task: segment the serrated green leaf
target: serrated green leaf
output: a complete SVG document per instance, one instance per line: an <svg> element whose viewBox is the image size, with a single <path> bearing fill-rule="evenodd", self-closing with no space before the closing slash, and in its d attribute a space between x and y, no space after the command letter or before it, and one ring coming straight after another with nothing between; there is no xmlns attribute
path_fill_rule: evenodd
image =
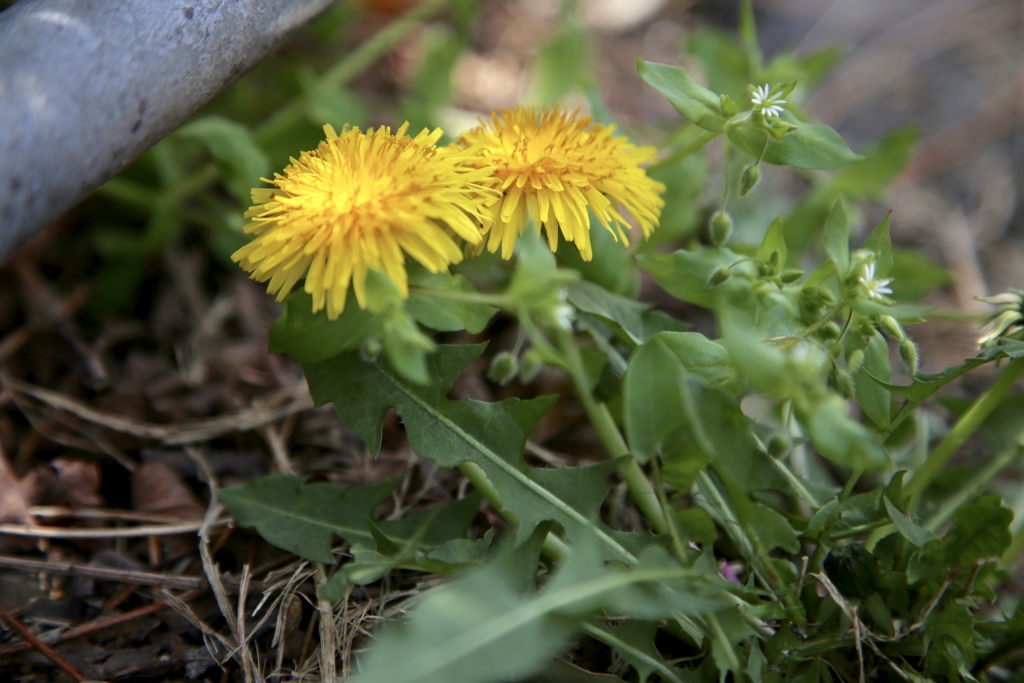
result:
<svg viewBox="0 0 1024 683"><path fill-rule="evenodd" d="M482 332L497 310L493 306L446 297L443 293L476 293L474 287L464 276L447 273L432 274L424 269L411 269L409 275L410 295L406 305L407 312L420 324L437 331L466 331L473 334ZM439 295L432 294L432 290L440 291Z"/></svg>
<svg viewBox="0 0 1024 683"><path fill-rule="evenodd" d="M254 480L246 484L223 488L218 493L222 503L235 519L239 526L255 528L262 537L275 546L309 560L333 564L335 560L331 550L332 537L338 536L350 543L373 543L368 521L372 512L390 492L396 482L390 481L372 485L346 488L323 482L307 484L304 477L288 475L273 475Z"/></svg>
<svg viewBox="0 0 1024 683"><path fill-rule="evenodd" d="M653 673L658 672L667 680L682 683L681 679L665 664L664 659L656 649L654 640L658 630L658 624L650 621L631 620L626 622L596 624L587 631L610 646L628 663L635 669L639 683L645 683Z"/></svg>
<svg viewBox="0 0 1024 683"><path fill-rule="evenodd" d="M337 321L330 321L324 311L317 314L312 313L312 296L301 290L293 290L285 300L284 309L269 331L269 350L273 353L283 353L299 363L314 363L348 350L358 349L363 342L379 333L383 324L383 319L354 305L347 306Z"/></svg>
<svg viewBox="0 0 1024 683"><path fill-rule="evenodd" d="M822 124L801 123L778 141L769 141L765 148L766 132L757 125L752 123L728 128L729 139L739 148L754 158L759 158L768 163L812 170L835 170L844 168L861 161L865 158L851 151L839 135L829 126ZM761 149L765 150L762 158Z"/></svg>
<svg viewBox="0 0 1024 683"><path fill-rule="evenodd" d="M668 561L664 554L643 557L638 568L623 571L604 564L593 541L577 548L540 593L523 598L512 589L504 561L493 562L484 571L427 596L417 607L405 628L387 630L362 662L361 673L353 679L359 683L476 683L523 678L543 667L546 660L567 643L570 636L581 628L587 617L605 608L623 614L656 612L661 615L704 612L716 603L703 598L688 571ZM688 590L669 589L672 584Z"/></svg>
<svg viewBox="0 0 1024 683"><path fill-rule="evenodd" d="M726 120L720 110L720 96L712 91L696 84L683 68L647 61L640 59L637 68L642 79L661 93L684 116L706 130L719 133L724 130Z"/></svg>
<svg viewBox="0 0 1024 683"><path fill-rule="evenodd" d="M966 566L982 560L999 557L1011 542L1009 526L1013 519L1013 511L1003 506L1001 499L995 495L985 495L973 503L961 507L954 513L950 529L942 539L942 546L946 565L950 567Z"/></svg>
<svg viewBox="0 0 1024 683"><path fill-rule="evenodd" d="M271 174L271 164L266 154L256 141L248 127L220 116L209 115L191 120L176 131L176 135L201 142L210 152L218 166L222 169L226 182L243 206L248 205L252 188L260 185L260 179Z"/></svg>
<svg viewBox="0 0 1024 683"><path fill-rule="evenodd" d="M755 513L751 515L749 520L756 535L765 549L769 551L775 548L780 548L790 553L797 553L801 547L796 533L786 518L776 511L760 503L754 503Z"/></svg>
<svg viewBox="0 0 1024 683"><path fill-rule="evenodd" d="M345 352L323 362L303 365L312 396L318 405L333 401L339 417L364 440L373 454L379 451L384 417L389 407L394 407L403 421L415 453L451 468L469 461L479 466L502 497L504 508L520 518L520 538L545 519L554 519L566 529L570 539L585 529L596 535L610 553L629 562L636 560L597 520L597 512L608 490L607 476L618 465L614 460L594 466L552 470L530 469L523 464L522 453L527 435L552 402L551 396L524 401L511 398L494 404L470 400L451 401L445 396L453 381L484 349L479 346L443 346L427 359L430 384L420 386L402 378L380 362L365 362L357 353Z"/></svg>

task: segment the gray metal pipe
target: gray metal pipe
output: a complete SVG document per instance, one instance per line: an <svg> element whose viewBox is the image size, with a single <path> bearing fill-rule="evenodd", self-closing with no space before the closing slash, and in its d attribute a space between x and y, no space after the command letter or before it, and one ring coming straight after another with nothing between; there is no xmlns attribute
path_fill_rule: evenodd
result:
<svg viewBox="0 0 1024 683"><path fill-rule="evenodd" d="M325 0L23 0L0 13L0 261L9 255L53 220L149 149L331 3Z"/></svg>

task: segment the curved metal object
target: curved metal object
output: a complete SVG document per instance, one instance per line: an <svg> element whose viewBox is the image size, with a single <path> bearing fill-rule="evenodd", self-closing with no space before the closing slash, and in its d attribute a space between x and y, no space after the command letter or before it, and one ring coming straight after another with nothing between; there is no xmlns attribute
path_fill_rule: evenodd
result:
<svg viewBox="0 0 1024 683"><path fill-rule="evenodd" d="M8 256L45 226L167 135L243 73L264 59L285 39L332 3L328 0L22 0L0 13L0 261Z"/></svg>

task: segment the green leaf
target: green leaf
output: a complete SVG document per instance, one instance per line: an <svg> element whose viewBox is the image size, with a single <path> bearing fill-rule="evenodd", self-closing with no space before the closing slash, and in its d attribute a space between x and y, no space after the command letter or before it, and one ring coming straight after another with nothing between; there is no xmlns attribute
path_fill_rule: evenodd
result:
<svg viewBox="0 0 1024 683"><path fill-rule="evenodd" d="M686 50L699 59L708 86L713 92L726 94L737 100L744 97L753 77L750 73L748 57L732 36L723 31L706 28L697 32L687 43Z"/></svg>
<svg viewBox="0 0 1024 683"><path fill-rule="evenodd" d="M460 292L475 294L476 290L464 276L448 273L432 274L421 268L414 268L409 272L410 295L406 305L406 311L420 324L437 331L459 331L464 330L472 334L478 334L484 330L497 309L484 304L446 297L445 294L456 294Z"/></svg>
<svg viewBox="0 0 1024 683"><path fill-rule="evenodd" d="M863 364L854 375L857 402L868 417L882 429L888 428L891 422L892 406L892 397L888 389L876 382L872 381L872 377L887 382L891 379L891 371L888 346L884 338L879 334L874 334L864 350L865 359Z"/></svg>
<svg viewBox="0 0 1024 683"><path fill-rule="evenodd" d="M618 466L614 460L589 467L561 468L554 470L530 469L523 464L522 453L527 435L552 402L551 396L525 401L511 398L494 404L470 400L450 401L445 397L453 381L484 349L479 346L442 346L427 359L429 384L419 386L399 376L382 363L363 361L357 353L346 352L322 362L303 365L312 396L318 405L333 401L339 417L364 440L372 453L379 452L386 410L393 406L403 421L413 449L418 454L451 469L469 461L479 466L502 497L504 508L520 519L519 537L527 536L542 520L553 519L563 526L571 539L584 529L596 535L611 554L630 563L636 559L598 521L598 511L608 489L607 477Z"/></svg>
<svg viewBox="0 0 1024 683"><path fill-rule="evenodd" d="M708 288L707 283L713 271L719 267L731 267L744 258L728 249L719 248L699 251L679 250L670 254L639 255L637 259L641 266L653 276L660 286L679 300L707 308L714 308L719 301L743 302L750 297L751 283L746 278L735 275L722 284L714 288ZM735 265L734 272L752 264L746 263Z"/></svg>
<svg viewBox="0 0 1024 683"><path fill-rule="evenodd" d="M778 252L780 267L784 267L787 262L788 254L784 236L784 228L782 217L778 216L770 225L759 247L756 255L759 260L766 263L770 260L773 252Z"/></svg>
<svg viewBox="0 0 1024 683"><path fill-rule="evenodd" d="M538 49L533 62L532 80L526 99L531 102L546 103L556 102L567 94L574 88L585 85L593 79L593 70L591 66L592 45L591 32L579 22L563 20L547 41Z"/></svg>
<svg viewBox="0 0 1024 683"><path fill-rule="evenodd" d="M1011 537L1009 526L1013 519L1013 512L1002 505L1001 499L995 495L985 495L973 503L961 507L953 515L951 527L942 540L942 548L946 566L952 567L969 565L982 560L999 557L1010 543Z"/></svg>
<svg viewBox="0 0 1024 683"><path fill-rule="evenodd" d="M599 317L613 324L634 344L642 344L650 335L646 328L645 318L644 314L652 307L648 304L643 304L628 298L614 294L595 284L585 281L576 281L568 284L568 301L579 310Z"/></svg>
<svg viewBox="0 0 1024 683"><path fill-rule="evenodd" d="M879 198L896 178L903 172L910 160L917 137L917 131L910 127L902 127L869 146L865 151L864 161L838 172L832 182L834 190L858 198Z"/></svg>
<svg viewBox="0 0 1024 683"><path fill-rule="evenodd" d="M225 177L226 182L243 206L249 204L251 189L259 185L261 178L270 175L271 165L267 156L246 126L220 116L209 115L191 120L176 131L176 135L201 142L210 152Z"/></svg>
<svg viewBox="0 0 1024 683"><path fill-rule="evenodd" d="M350 124L354 126L364 126L371 120L365 103L359 96L317 77L309 68L303 66L298 69L298 79L301 87L306 119L319 129L326 123L332 124L340 131L343 124Z"/></svg>
<svg viewBox="0 0 1024 683"><path fill-rule="evenodd" d="M271 327L269 335L269 350L273 353L284 353L299 363L314 363L331 357L344 351L358 349L363 342L379 333L383 325L381 318L355 305L348 305L337 321L330 321L323 311L317 314L312 313L312 296L301 290L294 290L287 296L281 316Z"/></svg>
<svg viewBox="0 0 1024 683"><path fill-rule="evenodd" d="M254 527L263 538L272 544L305 559L333 564L335 559L331 551L332 538L337 535L350 543L373 543L369 522L372 512L394 488L395 480L367 486L345 488L325 482L307 484L304 477L288 475L273 475L254 480L246 484L223 488L218 492L221 502L241 527Z"/></svg>
<svg viewBox="0 0 1024 683"><path fill-rule="evenodd" d="M825 223L824 240L826 250L831 260L835 265L841 283L845 279L850 267L849 244L849 220L844 200L840 197L833 206Z"/></svg>
<svg viewBox="0 0 1024 683"><path fill-rule="evenodd" d="M806 431L811 442L822 456L853 469L876 470L888 464L888 458L877 435L849 417L845 401L832 394L812 397L808 396L799 397L794 406L799 421Z"/></svg>
<svg viewBox="0 0 1024 683"><path fill-rule="evenodd" d="M890 234L890 223L892 212L890 211L878 226L874 229L865 242L864 247L876 254L876 276L885 277L892 271L894 263L893 249Z"/></svg>
<svg viewBox="0 0 1024 683"><path fill-rule="evenodd" d="M681 679L672 672L664 662L663 658L657 650L655 644L655 637L658 631L658 624L650 621L632 621L612 623L600 623L593 626L589 633L598 637L601 641L610 646L628 663L636 670L639 683L645 683L653 673L658 672L668 680L682 683Z"/></svg>
<svg viewBox="0 0 1024 683"><path fill-rule="evenodd" d="M624 418L627 436L632 453L643 463L654 457L674 431L690 421L684 412L680 390L686 377L702 377L712 384L737 389L738 381L727 352L718 344L697 333L683 333L662 332L635 350L623 380Z"/></svg>
<svg viewBox="0 0 1024 683"><path fill-rule="evenodd" d="M884 503L889 516L899 532L906 540L916 547L921 548L936 538L934 534L917 524L908 516L899 510L890 500L888 496L883 496Z"/></svg>
<svg viewBox="0 0 1024 683"><path fill-rule="evenodd" d="M951 285L954 280L952 273L947 269L932 262L918 250L899 248L893 248L893 268L885 275L892 278L891 286L894 292L893 296L898 300L908 302L919 301L936 288Z"/></svg>
<svg viewBox="0 0 1024 683"><path fill-rule="evenodd" d="M642 79L661 93L684 116L702 128L717 133L724 131L726 119L721 112L719 95L712 91L696 84L683 68L647 61L640 59L637 68Z"/></svg>
<svg viewBox="0 0 1024 683"><path fill-rule="evenodd" d="M353 679L356 683L477 683L524 678L543 667L546 661L569 641L590 615L606 609L625 614L703 613L716 603L702 597L688 571L670 562L664 555L647 554L636 569L622 570L604 564L592 543L585 543L572 554L547 585L537 594L521 597L510 584L506 562L497 561L479 573L427 596L416 608L405 628L386 630L362 662L361 673Z"/></svg>
<svg viewBox="0 0 1024 683"><path fill-rule="evenodd" d="M728 128L729 139L739 148L754 158L762 158L766 163L816 170L832 170L841 169L863 160L864 157L851 151L839 135L829 126L822 124L801 123L787 134L779 141L769 141L765 148L766 132L753 122ZM760 157L763 148L766 152Z"/></svg>
<svg viewBox="0 0 1024 683"><path fill-rule="evenodd" d="M800 549L800 543L796 533L786 518L776 511L760 503L754 503L755 514L751 515L749 521L755 534L760 540L765 550L770 551L775 548L780 548L790 553L797 553Z"/></svg>

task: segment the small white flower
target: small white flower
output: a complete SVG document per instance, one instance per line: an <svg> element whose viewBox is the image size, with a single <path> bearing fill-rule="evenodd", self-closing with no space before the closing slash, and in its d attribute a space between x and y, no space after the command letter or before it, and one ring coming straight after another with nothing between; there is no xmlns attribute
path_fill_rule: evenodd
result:
<svg viewBox="0 0 1024 683"><path fill-rule="evenodd" d="M751 101L755 108L761 112L764 117L769 118L778 116L785 110L781 105L786 104L786 100L772 94L769 83L761 86L756 87Z"/></svg>
<svg viewBox="0 0 1024 683"><path fill-rule="evenodd" d="M859 277L859 281L870 298L875 299L883 299L885 295L892 294L892 289L888 286L892 279L875 279L875 263L869 262L864 265L863 275Z"/></svg>

